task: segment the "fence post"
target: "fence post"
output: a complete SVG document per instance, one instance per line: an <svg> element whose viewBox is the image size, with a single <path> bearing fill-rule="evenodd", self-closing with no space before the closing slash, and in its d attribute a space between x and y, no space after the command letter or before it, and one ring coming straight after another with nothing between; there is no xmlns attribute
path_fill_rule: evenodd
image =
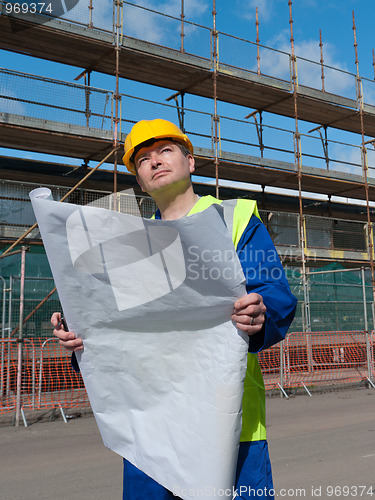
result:
<svg viewBox="0 0 375 500"><path fill-rule="evenodd" d="M280 344L280 383L282 389L284 385L284 354L283 349L284 341L281 341ZM281 396L282 398L282 394L281 392Z"/></svg>
<svg viewBox="0 0 375 500"><path fill-rule="evenodd" d="M31 386L32 394L32 409L35 410L35 400L36 380L35 382L36 374L36 358L35 345L35 341L28 340L32 347L32 388Z"/></svg>
<svg viewBox="0 0 375 500"><path fill-rule="evenodd" d="M313 362L312 345L311 326L310 303L310 282L309 277L311 273L305 272L303 278L304 290L305 312L305 329L304 327L306 341L306 345L308 365L308 371L312 373L314 364Z"/></svg>
<svg viewBox="0 0 375 500"><path fill-rule="evenodd" d="M38 401L37 405L38 409L40 409L41 403L42 381L43 370L44 352L44 348L49 339L47 339L42 343L40 353L39 374L39 376L38 385L39 385L38 390Z"/></svg>
<svg viewBox="0 0 375 500"><path fill-rule="evenodd" d="M371 304L372 314L372 326L370 340L369 345L370 343L370 353L371 373L371 377L369 377L370 383L370 384L374 384L374 367L375 369L374 362L374 353L373 349L374 343L375 323L375 305L373 299Z"/></svg>
<svg viewBox="0 0 375 500"><path fill-rule="evenodd" d="M365 280L365 276L364 269L362 266L361 270L362 286L363 295L364 315L365 334L366 338L366 346L367 364L368 378L371 384L373 384L372 369L372 355L368 328L367 311L366 293Z"/></svg>
<svg viewBox="0 0 375 500"><path fill-rule="evenodd" d="M5 325L6 303L6 291L7 293L6 282L5 280L1 275L0 278L3 282L2 305L2 327L1 325L2 330L1 341L1 367L0 365L1 375L0 396L4 395L3 394L4 386L4 376L5 354Z"/></svg>
<svg viewBox="0 0 375 500"><path fill-rule="evenodd" d="M13 276L10 276L9 294L8 315L8 340L9 340L7 348L7 354L8 360L10 359L11 348L11 344L10 340L11 334L12 328L11 330L12 322L12 310L13 288ZM6 396L9 396L10 392L10 363L8 361L7 365L7 369L6 392Z"/></svg>
<svg viewBox="0 0 375 500"><path fill-rule="evenodd" d="M19 333L17 341L18 343L18 355L17 378L17 383L16 406L16 413L15 426L18 427L20 423L21 407L22 375L23 338L23 320L24 298L25 269L25 256L27 247L22 246L21 261L21 271L20 294L20 302L19 325Z"/></svg>

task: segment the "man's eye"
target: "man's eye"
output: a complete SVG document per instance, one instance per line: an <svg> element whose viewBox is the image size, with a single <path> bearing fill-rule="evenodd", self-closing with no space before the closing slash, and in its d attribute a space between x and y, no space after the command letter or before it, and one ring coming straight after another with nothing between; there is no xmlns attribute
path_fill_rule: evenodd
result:
<svg viewBox="0 0 375 500"><path fill-rule="evenodd" d="M171 148L170 147L166 147L162 149L162 152L167 152L171 151Z"/></svg>

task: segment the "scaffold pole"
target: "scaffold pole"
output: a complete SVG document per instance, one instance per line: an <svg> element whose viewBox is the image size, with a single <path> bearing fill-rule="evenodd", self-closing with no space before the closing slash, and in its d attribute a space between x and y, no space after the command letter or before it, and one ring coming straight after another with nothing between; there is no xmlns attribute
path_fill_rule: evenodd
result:
<svg viewBox="0 0 375 500"><path fill-rule="evenodd" d="M119 122L121 118L119 118L119 102L121 98L119 92L119 57L121 48L120 41L121 19L121 14L120 7L123 3L119 0L116 0L115 5L116 5L115 28L115 41L116 39L115 48L115 92L114 96L115 102L115 107L114 124L113 131L114 129L113 146L115 151L114 154L114 171L113 175L114 177L113 192L117 194L117 179L118 163L119 135ZM118 198L114 197L114 203L117 203L117 199ZM115 211L118 207L114 207Z"/></svg>
<svg viewBox="0 0 375 500"><path fill-rule="evenodd" d="M319 42L320 52L320 56L321 72L322 90L324 93L325 89L325 80L324 67L323 48L322 36L321 29L319 31L320 44Z"/></svg>
<svg viewBox="0 0 375 500"><path fill-rule="evenodd" d="M181 20L181 43L180 52L183 53L184 53L184 36L185 38L184 29L184 17L185 19L184 10L184 0L181 0L181 12L180 16Z"/></svg>
<svg viewBox="0 0 375 500"><path fill-rule="evenodd" d="M373 235L371 217L369 198L368 176L367 151L365 137L364 122L363 109L364 99L362 85L359 70L358 48L356 32L355 17L354 10L352 12L354 44L355 54L356 76L356 80L357 92L356 90L358 108L360 121L362 144L362 170L364 183L366 202L366 206L368 229L367 233L370 262L372 286L373 292L373 300L375 303L375 287L374 264L374 257L373 252L374 248L373 241Z"/></svg>
<svg viewBox="0 0 375 500"><path fill-rule="evenodd" d="M307 344L308 368L309 372L313 370L313 365L311 341L311 329L309 307L309 294L306 271L305 232L305 227L303 215L302 190L302 166L301 155L300 138L298 122L298 87L296 61L294 46L293 26L292 5L292 1L288 0L289 9L289 13L291 53L291 59L292 81L294 107L295 129L295 160L298 169L297 173L298 185L299 211L299 226L300 232L299 236L300 242L302 279L304 295L304 323L303 327L306 334Z"/></svg>
<svg viewBox="0 0 375 500"><path fill-rule="evenodd" d="M218 143L218 120L219 120L217 112L217 81L218 59L218 33L216 29L216 0L213 0L213 9L212 13L213 19L213 29L212 33L213 43L212 42L213 50L213 88L214 110L214 156L215 174L215 178L216 198L219 198L219 166Z"/></svg>
<svg viewBox="0 0 375 500"><path fill-rule="evenodd" d="M258 8L257 6L256 8L256 23L255 21L256 27L256 35L257 55L257 74L259 75L261 74L260 67L260 46L259 27Z"/></svg>

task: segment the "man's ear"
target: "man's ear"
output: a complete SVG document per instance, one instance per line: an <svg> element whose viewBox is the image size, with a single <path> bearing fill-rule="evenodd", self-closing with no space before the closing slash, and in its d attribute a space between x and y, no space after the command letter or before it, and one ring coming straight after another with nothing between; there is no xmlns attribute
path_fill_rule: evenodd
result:
<svg viewBox="0 0 375 500"><path fill-rule="evenodd" d="M193 156L192 155L188 155L189 168L191 175L195 170L195 160Z"/></svg>
<svg viewBox="0 0 375 500"><path fill-rule="evenodd" d="M142 185L138 176L136 174L136 180L142 191L145 192L145 191Z"/></svg>

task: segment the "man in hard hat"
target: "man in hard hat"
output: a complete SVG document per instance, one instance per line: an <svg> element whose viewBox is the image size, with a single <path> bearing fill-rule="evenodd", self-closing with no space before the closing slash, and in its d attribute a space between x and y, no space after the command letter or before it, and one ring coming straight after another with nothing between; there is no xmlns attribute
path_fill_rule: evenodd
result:
<svg viewBox="0 0 375 500"><path fill-rule="evenodd" d="M262 498L273 498L273 483L266 436L265 419L265 389L256 353L284 339L294 315L297 301L291 292L275 248L269 235L259 216L256 204L253 200L237 200L231 218L233 242L244 272L248 294L235 302L232 317L238 328L249 334L249 350L247 370L244 385L242 426L236 483L238 498L255 498L260 491ZM195 168L192 145L188 137L175 125L167 120L157 119L149 121L143 120L135 124L126 138L124 162L129 171L135 175L142 190L152 196L158 208L154 218L171 220L191 215L204 210L213 204L222 204L221 200L208 196L200 197L194 193L191 176ZM173 494L124 459L124 500L163 500L176 498ZM83 342L71 332L65 332L59 324L59 313L55 313L51 320L55 327L54 334L59 338L62 345L72 351L83 349Z"/></svg>

